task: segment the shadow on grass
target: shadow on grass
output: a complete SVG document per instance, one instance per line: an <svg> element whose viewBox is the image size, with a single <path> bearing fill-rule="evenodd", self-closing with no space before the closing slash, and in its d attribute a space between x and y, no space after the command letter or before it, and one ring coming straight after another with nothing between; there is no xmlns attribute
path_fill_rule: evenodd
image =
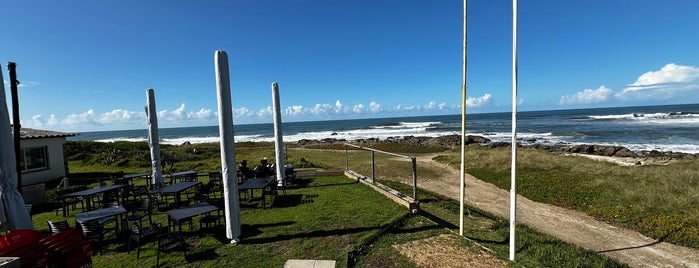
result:
<svg viewBox="0 0 699 268"><path fill-rule="evenodd" d="M279 195L275 197L270 207L281 208L295 207L303 203L303 197L305 197L301 194L289 194L285 195Z"/></svg>
<svg viewBox="0 0 699 268"><path fill-rule="evenodd" d="M443 219L442 219L435 215L423 210L420 210L420 215L438 224L439 226L455 231L460 228L456 225ZM471 234L465 233L463 236L471 240L479 243L502 244L507 244L509 240L506 236L504 239L487 239L475 236ZM499 228L496 226L491 228ZM496 232L498 230L492 230Z"/></svg>
<svg viewBox="0 0 699 268"><path fill-rule="evenodd" d="M337 183L332 183L322 184L323 180L318 180L310 178L297 178L292 182L287 185L287 189L293 189L310 188L323 187L330 186L345 185L356 184L359 182L355 180L347 182ZM314 182L320 182L321 184L316 184L312 185L310 184Z"/></svg>
<svg viewBox="0 0 699 268"><path fill-rule="evenodd" d="M188 263L191 263L195 261L212 260L219 258L220 256L216 253L215 248L210 248L212 249L209 249L197 252L191 252L191 251L186 254L185 259Z"/></svg>
<svg viewBox="0 0 699 268"><path fill-rule="evenodd" d="M247 230L246 236L251 238L243 238L240 244L262 244L296 239L305 238L323 237L338 236L357 233L370 231L380 229L383 227L381 226L376 226L374 227L360 227L343 229L329 230L322 230L296 234L280 235L272 237L267 237L255 238L253 237L260 234L263 232L258 229ZM252 232L257 231L257 234Z"/></svg>
<svg viewBox="0 0 699 268"><path fill-rule="evenodd" d="M674 234L686 227L686 224L683 225L669 232L655 241L647 244L637 246L633 246L620 248L612 249L597 251L597 253L604 253L620 251L635 249L643 248L646 247L650 247L657 244L664 242L667 238L673 234Z"/></svg>
<svg viewBox="0 0 699 268"><path fill-rule="evenodd" d="M287 189L295 189L304 188L308 187L311 182L313 182L313 180L308 178L297 178L292 181L288 182L287 187Z"/></svg>

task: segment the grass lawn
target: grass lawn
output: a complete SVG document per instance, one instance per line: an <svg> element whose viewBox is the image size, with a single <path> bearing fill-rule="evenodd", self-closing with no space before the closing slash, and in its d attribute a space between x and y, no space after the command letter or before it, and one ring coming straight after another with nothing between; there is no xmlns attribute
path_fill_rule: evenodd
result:
<svg viewBox="0 0 699 268"><path fill-rule="evenodd" d="M398 205L365 186L343 176L301 178L287 191L287 195L277 197L272 206L265 209L261 208L260 199L241 204L242 241L235 245L229 244L222 227L201 230L195 218L193 226L195 230L190 230L187 224L182 225L189 247L186 259L181 252L173 252L161 255L160 263L161 267L282 267L286 259L328 259L337 261L337 268L346 266L347 254L354 246L375 233L407 211L405 207ZM156 248L151 242L142 246L140 259L136 259L135 252L126 253L127 238L111 236L107 240L108 245L103 254L95 254L93 261L95 267L150 267L156 264ZM63 220L62 215L56 216L52 210L32 215L36 230L48 230L46 220L51 219ZM155 221L166 225L167 220L164 212L156 212ZM67 219L72 227L74 223L72 212Z"/></svg>

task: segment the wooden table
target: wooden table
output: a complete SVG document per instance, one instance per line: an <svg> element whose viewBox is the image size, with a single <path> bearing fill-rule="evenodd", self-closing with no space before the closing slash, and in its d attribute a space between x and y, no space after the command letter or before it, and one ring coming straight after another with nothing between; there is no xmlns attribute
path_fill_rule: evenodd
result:
<svg viewBox="0 0 699 268"><path fill-rule="evenodd" d="M91 200L93 196L111 191L118 190L126 186L119 184L112 184L114 185L109 185L92 188L76 192L65 194L57 197L62 200L62 203L64 207L63 212L65 218L67 214L66 206L64 200L68 198L76 198L81 197L86 200L86 206L87 210L92 210L92 204Z"/></svg>
<svg viewBox="0 0 699 268"><path fill-rule="evenodd" d="M187 221L191 221L192 218L199 215L205 214L219 210L219 208L208 203L205 202L181 208L169 210L165 213L168 215L168 230L174 228L174 224L177 224L180 232L181 232L181 223Z"/></svg>
<svg viewBox="0 0 699 268"><path fill-rule="evenodd" d="M273 186L271 185L277 181L273 178L250 178L242 184L238 185L238 189L239 191L244 190L249 190L262 189L263 207L264 209L266 206L266 200L264 192L264 189Z"/></svg>
<svg viewBox="0 0 699 268"><path fill-rule="evenodd" d="M196 186L201 185L201 182L197 181L187 181L179 183L153 190L152 193L164 195L174 195L175 202L176 206L179 206L181 199L181 194L188 189L192 188Z"/></svg>

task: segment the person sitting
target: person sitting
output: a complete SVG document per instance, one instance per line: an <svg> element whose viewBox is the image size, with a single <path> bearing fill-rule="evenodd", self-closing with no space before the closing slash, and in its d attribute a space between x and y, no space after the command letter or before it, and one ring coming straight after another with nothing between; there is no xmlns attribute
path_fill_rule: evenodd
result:
<svg viewBox="0 0 699 268"><path fill-rule="evenodd" d="M255 177L260 178L266 178L274 175L274 173L270 166L266 157L265 157L261 159L259 164L254 168Z"/></svg>
<svg viewBox="0 0 699 268"><path fill-rule="evenodd" d="M238 172L244 181L250 178L254 178L255 176L254 172L247 166L247 160L243 160L240 162L240 166L238 168Z"/></svg>

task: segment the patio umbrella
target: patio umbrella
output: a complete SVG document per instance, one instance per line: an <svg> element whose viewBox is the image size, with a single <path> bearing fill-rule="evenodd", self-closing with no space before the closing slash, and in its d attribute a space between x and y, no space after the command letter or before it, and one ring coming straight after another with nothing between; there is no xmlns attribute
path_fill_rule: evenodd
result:
<svg viewBox="0 0 699 268"><path fill-rule="evenodd" d="M19 229L34 229L31 218L25 208L25 204L23 198L17 189L18 181L16 166L16 160L14 152L13 140L10 128L9 112L6 103L6 98L4 85L0 83L0 182L0 229L7 231ZM0 81L3 81L2 73L0 70ZM19 122L14 123L19 125Z"/></svg>
<svg viewBox="0 0 699 268"><path fill-rule="evenodd" d="M222 173L222 179L224 190L223 192L225 208L224 212L226 221L226 234L227 238L231 239L231 243L238 243L241 233L240 208L235 155L235 149L232 112L228 58L226 52L220 50L215 52L215 69L217 92L219 123L220 142Z"/></svg>
<svg viewBox="0 0 699 268"><path fill-rule="evenodd" d="M274 82L272 85L273 109L274 113L274 124L275 142L276 172L277 178L279 179L278 186L282 187L282 189L286 194L286 187L285 166L283 154L284 149L283 146L283 139L282 128L281 115L279 93L278 83Z"/></svg>
<svg viewBox="0 0 699 268"><path fill-rule="evenodd" d="M159 141L158 127L157 118L157 112L155 102L155 97L153 89L147 89L147 102L146 111L148 119L148 140L150 149L152 166L152 179L153 185L163 184L163 180L160 156Z"/></svg>

